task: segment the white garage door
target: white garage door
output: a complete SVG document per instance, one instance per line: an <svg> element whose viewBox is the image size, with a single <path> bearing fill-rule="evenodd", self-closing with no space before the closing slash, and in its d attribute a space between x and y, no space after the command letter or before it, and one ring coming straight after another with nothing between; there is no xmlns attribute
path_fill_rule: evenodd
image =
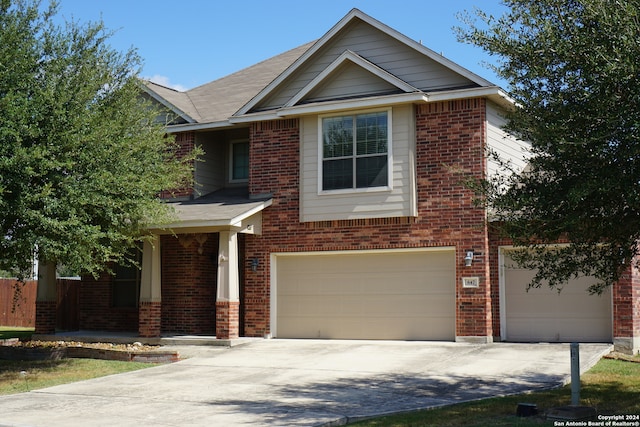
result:
<svg viewBox="0 0 640 427"><path fill-rule="evenodd" d="M371 253L346 253L326 255L292 255L276 257L276 336L283 338L383 339L398 340L453 340L455 336L455 254L453 250L435 251Z"/></svg>
<svg viewBox="0 0 640 427"><path fill-rule="evenodd" d="M504 275L503 279L504 297L503 338L509 341L576 342L612 342L612 332L611 293L609 289L601 295L589 295L586 288L594 282L588 278L582 278L569 282L560 293L544 285L538 288L525 291L534 274L531 270L519 269L505 251L504 260Z"/></svg>

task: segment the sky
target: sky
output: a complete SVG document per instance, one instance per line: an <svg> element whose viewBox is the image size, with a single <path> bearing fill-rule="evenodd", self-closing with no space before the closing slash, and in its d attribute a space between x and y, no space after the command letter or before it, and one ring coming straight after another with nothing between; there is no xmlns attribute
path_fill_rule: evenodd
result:
<svg viewBox="0 0 640 427"><path fill-rule="evenodd" d="M462 24L456 15L464 10L471 11L476 7L498 16L506 10L499 0L323 0L317 1L299 0L60 0L58 20L73 20L81 23L103 21L107 29L116 32L108 41L114 49L123 52L135 47L145 63L140 76L178 90L186 90L214 80L321 37L354 7L428 47L464 67L498 85L506 87L485 64L498 62L477 47L458 42L453 27Z"/></svg>

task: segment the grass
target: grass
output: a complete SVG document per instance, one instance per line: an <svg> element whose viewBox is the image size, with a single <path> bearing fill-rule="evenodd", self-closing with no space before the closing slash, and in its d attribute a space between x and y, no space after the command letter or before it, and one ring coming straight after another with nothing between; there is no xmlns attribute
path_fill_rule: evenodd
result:
<svg viewBox="0 0 640 427"><path fill-rule="evenodd" d="M571 390L569 385L558 389L521 395L489 399L455 405L443 408L377 418L353 424L362 427L402 427L406 426L419 427L437 427L460 426L484 427L507 426L512 427L553 426L554 422L546 419L541 415L533 417L522 418L515 415L518 403L536 403L540 414L551 408L570 405L571 401ZM602 359L590 370L581 376L581 405L595 407L598 414L609 415L619 414L628 415L640 415L640 363L617 360Z"/></svg>
<svg viewBox="0 0 640 427"><path fill-rule="evenodd" d="M13 394L83 380L140 369L158 365L149 363L129 362L89 359L74 359L70 358L60 360L18 361L0 360L0 395ZM17 338L24 340L29 340L34 331L32 328L6 327L0 326L0 339Z"/></svg>
<svg viewBox="0 0 640 427"><path fill-rule="evenodd" d="M16 327L0 326L0 340L5 339L14 338L18 338L23 341L31 339L31 337L34 332L34 328L20 327Z"/></svg>
<svg viewBox="0 0 640 427"><path fill-rule="evenodd" d="M16 361L0 360L0 395L19 393L47 387L135 370L158 365L146 363L88 359L74 359L70 358L60 360Z"/></svg>

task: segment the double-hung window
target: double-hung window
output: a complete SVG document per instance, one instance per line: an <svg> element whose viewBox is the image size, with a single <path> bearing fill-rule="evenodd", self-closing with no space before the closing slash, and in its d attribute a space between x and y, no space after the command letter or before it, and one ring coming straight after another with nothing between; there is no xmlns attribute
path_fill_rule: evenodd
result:
<svg viewBox="0 0 640 427"><path fill-rule="evenodd" d="M339 116L325 117L321 119L322 161L322 174L321 183L323 191L350 189L362 189L389 186L389 111L379 111Z"/></svg>

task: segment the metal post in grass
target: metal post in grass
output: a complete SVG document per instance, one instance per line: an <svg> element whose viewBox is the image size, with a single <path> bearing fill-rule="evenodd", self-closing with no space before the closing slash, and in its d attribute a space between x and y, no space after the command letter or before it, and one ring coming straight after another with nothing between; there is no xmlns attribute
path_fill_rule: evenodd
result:
<svg viewBox="0 0 640 427"><path fill-rule="evenodd" d="M580 398L580 370L579 347L579 343L573 341L570 345L571 371L571 401L572 406L579 406Z"/></svg>

